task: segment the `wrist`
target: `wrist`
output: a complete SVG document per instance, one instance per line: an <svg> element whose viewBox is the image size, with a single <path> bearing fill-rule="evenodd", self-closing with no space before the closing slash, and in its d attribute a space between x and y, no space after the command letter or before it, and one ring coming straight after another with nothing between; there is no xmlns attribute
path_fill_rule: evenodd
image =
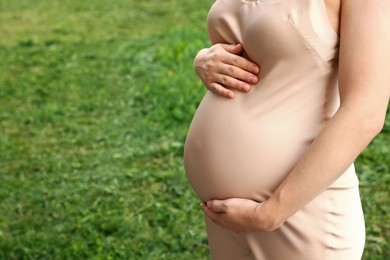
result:
<svg viewBox="0 0 390 260"><path fill-rule="evenodd" d="M197 54L194 60L193 66L195 71L198 76L202 81L204 80L203 73L205 69L205 60L204 56L207 49L201 49Z"/></svg>
<svg viewBox="0 0 390 260"><path fill-rule="evenodd" d="M205 66L201 63L203 63L205 53L208 49L209 48L204 48L200 50L197 54L194 59L194 64L193 62L194 68L200 67L202 67Z"/></svg>
<svg viewBox="0 0 390 260"><path fill-rule="evenodd" d="M282 216L279 209L279 205L277 201L273 200L272 197L270 199L259 205L256 209L256 214L258 217L258 224L259 228L263 231L273 231L277 229L283 225L285 221L286 220L280 216Z"/></svg>

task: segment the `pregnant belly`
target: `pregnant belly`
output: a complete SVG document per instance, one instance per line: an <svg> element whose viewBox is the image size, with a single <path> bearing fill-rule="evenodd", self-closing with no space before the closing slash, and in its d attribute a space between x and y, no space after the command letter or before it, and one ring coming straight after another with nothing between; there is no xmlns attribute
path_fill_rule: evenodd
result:
<svg viewBox="0 0 390 260"><path fill-rule="evenodd" d="M284 116L275 112L262 112L244 105L245 100L237 96L232 100L219 97L211 93L207 93L200 105L191 124L184 150L184 164L187 176L195 191L202 200L207 200L215 198L222 199L233 197L249 198L259 201L265 200L292 169L312 140L314 136L303 129L299 122L290 115Z"/></svg>

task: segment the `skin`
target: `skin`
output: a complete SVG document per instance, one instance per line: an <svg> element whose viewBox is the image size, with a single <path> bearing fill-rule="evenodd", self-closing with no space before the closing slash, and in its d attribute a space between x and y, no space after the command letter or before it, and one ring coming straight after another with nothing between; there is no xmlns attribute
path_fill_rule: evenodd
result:
<svg viewBox="0 0 390 260"><path fill-rule="evenodd" d="M213 222L223 227L238 233L256 231L272 231L281 226L288 218L301 209L328 187L341 175L362 151L381 130L384 124L386 111L390 95L390 76L388 72L390 67L390 23L390 0L339 0L334 4L336 0L328 0L327 4L330 21L335 26L340 25L339 82L339 88L341 104L333 118L329 120L315 140L294 168L278 187L269 199L262 203L240 198L232 198L224 200L211 200L201 204L202 210ZM224 95L224 91L215 88L215 92Z"/></svg>
<svg viewBox="0 0 390 260"><path fill-rule="evenodd" d="M243 48L241 44L234 45L224 44L216 44L209 48L203 49L197 54L194 63L195 71L203 82L207 89L217 94L230 98L234 98L234 93L229 89L236 89L245 92L250 92L250 84L256 84L259 80L258 75L260 71L259 66L245 58L238 55L243 52Z"/></svg>

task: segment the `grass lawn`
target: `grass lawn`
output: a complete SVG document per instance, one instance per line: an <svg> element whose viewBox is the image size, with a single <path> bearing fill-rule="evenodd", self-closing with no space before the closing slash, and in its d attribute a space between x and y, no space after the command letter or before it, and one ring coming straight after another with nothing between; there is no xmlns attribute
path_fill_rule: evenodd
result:
<svg viewBox="0 0 390 260"><path fill-rule="evenodd" d="M87 0L83 1L71 0L0 1L0 259L208 259L207 240L197 198L187 183L182 166L182 155L184 139L193 114L205 91L192 69L192 61L198 49L209 45L205 28L205 19L212 0L184 1ZM390 114L384 130L357 160L356 166L361 182L361 190L367 225L367 239L365 259L390 259L390 243L386 240L390 235L390 173Z"/></svg>

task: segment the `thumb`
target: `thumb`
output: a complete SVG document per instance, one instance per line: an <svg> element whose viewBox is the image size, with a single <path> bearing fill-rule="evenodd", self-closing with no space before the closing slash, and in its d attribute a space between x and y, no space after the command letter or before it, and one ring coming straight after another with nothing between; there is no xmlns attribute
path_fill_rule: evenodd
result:
<svg viewBox="0 0 390 260"><path fill-rule="evenodd" d="M225 49L229 52L233 54L239 54L243 52L243 46L241 44L238 44L234 45L227 45L227 47Z"/></svg>
<svg viewBox="0 0 390 260"><path fill-rule="evenodd" d="M225 205L224 201L218 200L211 200L207 202L207 207L211 210L215 212L220 213L226 212L226 203Z"/></svg>

